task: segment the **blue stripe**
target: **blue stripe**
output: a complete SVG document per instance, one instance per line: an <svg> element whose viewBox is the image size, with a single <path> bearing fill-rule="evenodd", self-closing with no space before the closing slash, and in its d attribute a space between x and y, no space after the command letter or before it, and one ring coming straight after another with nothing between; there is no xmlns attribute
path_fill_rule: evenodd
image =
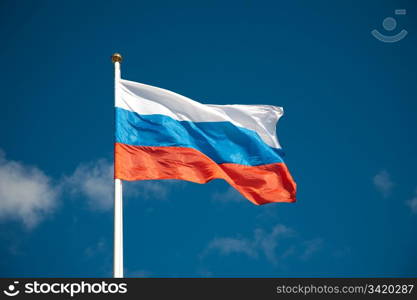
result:
<svg viewBox="0 0 417 300"><path fill-rule="evenodd" d="M202 152L217 163L232 163L252 166L282 162L282 153L280 149L273 148L264 143L256 132L244 128L238 127L229 122L200 122L178 121L164 115L142 115L116 107L116 142L137 146L163 146L184 147L193 148Z"/></svg>

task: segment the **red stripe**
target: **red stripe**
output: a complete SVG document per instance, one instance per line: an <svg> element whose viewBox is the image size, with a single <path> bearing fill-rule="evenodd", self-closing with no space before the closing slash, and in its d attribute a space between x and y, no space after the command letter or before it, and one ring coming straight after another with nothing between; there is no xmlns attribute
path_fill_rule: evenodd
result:
<svg viewBox="0 0 417 300"><path fill-rule="evenodd" d="M274 202L295 202L296 185L284 163L278 163L256 166L248 166L229 163L217 164L209 158L197 150L191 148L177 147L164 147L132 146L119 143L115 143L115 178L131 181L136 180L167 179L176 179L185 180L197 183L206 183L214 179L224 179L244 196L249 200L256 204L262 204Z"/></svg>

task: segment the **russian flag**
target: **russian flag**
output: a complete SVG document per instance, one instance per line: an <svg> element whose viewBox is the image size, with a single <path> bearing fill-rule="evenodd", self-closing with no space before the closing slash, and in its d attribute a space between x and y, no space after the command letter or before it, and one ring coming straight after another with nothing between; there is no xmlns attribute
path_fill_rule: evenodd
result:
<svg viewBox="0 0 417 300"><path fill-rule="evenodd" d="M170 91L148 85L120 79L117 83L116 110L115 178L123 180L179 179L199 183L206 183L214 179L224 179L245 197L257 205L274 202L295 202L296 185L282 158L282 151L276 135L276 125L283 112L283 108L266 105L205 105Z"/></svg>

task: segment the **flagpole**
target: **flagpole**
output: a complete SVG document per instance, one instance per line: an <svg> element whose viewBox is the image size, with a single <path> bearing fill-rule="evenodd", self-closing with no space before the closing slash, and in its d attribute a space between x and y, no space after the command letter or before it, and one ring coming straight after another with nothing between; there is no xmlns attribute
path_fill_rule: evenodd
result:
<svg viewBox="0 0 417 300"><path fill-rule="evenodd" d="M113 278L124 278L123 261L123 200L122 181L119 179L114 179L114 220L114 259ZM120 97L119 88L119 81L121 77L120 72L120 64L122 60L122 56L118 53L112 54L112 62L114 63L115 77L115 101Z"/></svg>

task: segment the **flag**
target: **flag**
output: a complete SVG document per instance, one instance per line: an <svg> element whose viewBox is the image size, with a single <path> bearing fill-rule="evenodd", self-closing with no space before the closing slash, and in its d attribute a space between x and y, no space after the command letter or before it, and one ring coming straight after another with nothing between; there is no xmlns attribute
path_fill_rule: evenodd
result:
<svg viewBox="0 0 417 300"><path fill-rule="evenodd" d="M295 202L296 185L282 158L282 151L276 133L276 125L283 112L281 107L266 105L215 105L203 104L167 90L139 83L120 79L117 83L116 107L115 178L123 180L179 179L199 183L206 183L214 179L224 179L250 201L258 205L273 202Z"/></svg>

